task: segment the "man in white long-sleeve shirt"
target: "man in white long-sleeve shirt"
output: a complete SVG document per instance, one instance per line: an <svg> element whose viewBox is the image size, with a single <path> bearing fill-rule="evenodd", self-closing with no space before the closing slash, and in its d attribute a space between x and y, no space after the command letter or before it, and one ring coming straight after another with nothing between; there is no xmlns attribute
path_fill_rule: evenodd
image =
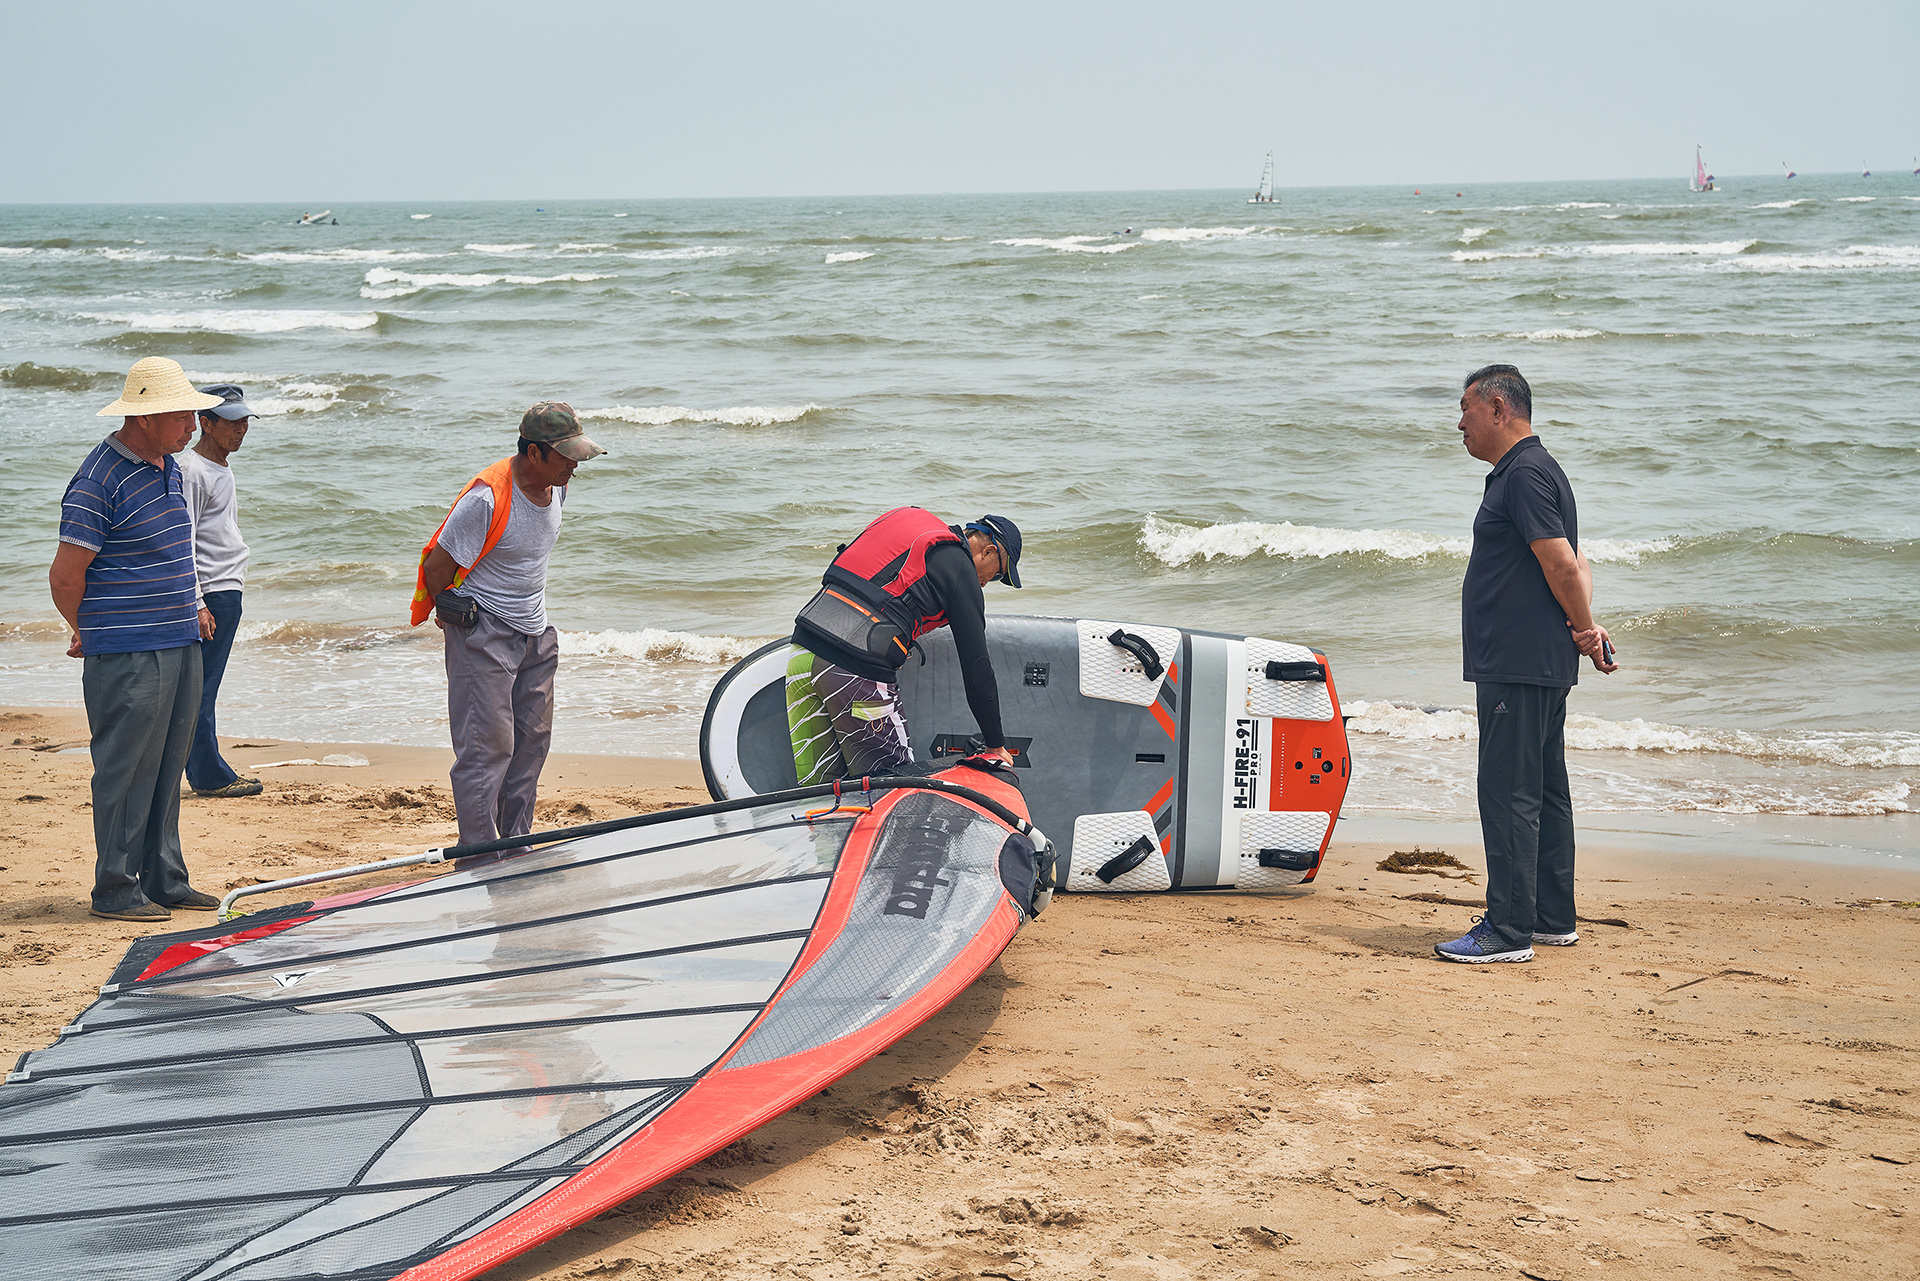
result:
<svg viewBox="0 0 1920 1281"><path fill-rule="evenodd" d="M206 394L220 396L222 403L199 413L200 435L195 445L178 455L189 514L193 520L196 581L201 606L214 618L214 635L201 646L203 677L201 704L184 775L196 796L207 797L244 797L262 792L259 779L242 777L222 759L216 735L216 701L242 614L242 594L249 552L237 524L237 493L228 458L241 447L254 414L238 385L216 384L199 389Z"/></svg>

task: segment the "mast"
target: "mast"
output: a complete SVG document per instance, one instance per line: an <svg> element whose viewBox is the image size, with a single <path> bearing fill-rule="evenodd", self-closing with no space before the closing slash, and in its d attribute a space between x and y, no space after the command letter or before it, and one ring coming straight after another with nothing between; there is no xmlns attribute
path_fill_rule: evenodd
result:
<svg viewBox="0 0 1920 1281"><path fill-rule="evenodd" d="M1264 166L1256 194L1248 203L1273 203L1274 158L1271 149L1266 155Z"/></svg>

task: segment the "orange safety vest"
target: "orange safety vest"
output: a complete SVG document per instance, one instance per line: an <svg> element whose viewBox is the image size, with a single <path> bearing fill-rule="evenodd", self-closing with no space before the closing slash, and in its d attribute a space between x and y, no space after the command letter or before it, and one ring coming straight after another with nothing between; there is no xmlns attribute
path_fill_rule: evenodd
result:
<svg viewBox="0 0 1920 1281"><path fill-rule="evenodd" d="M437 546L440 535L453 509L468 492L484 484L493 490L493 511L488 532L475 564L492 550L503 534L510 516L513 481L512 469L513 457L509 456L485 468L463 488L439 526L423 548L411 608L411 624L417 627L431 615L435 603L426 591L424 569L427 558ZM457 567L451 586L460 586L473 567Z"/></svg>

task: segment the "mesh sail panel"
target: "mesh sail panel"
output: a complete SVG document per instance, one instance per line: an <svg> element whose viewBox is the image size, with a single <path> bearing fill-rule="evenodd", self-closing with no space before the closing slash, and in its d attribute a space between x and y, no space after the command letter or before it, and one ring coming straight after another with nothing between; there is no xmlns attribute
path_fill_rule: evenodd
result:
<svg viewBox="0 0 1920 1281"><path fill-rule="evenodd" d="M686 819L562 844L329 910L265 938L169 952L91 1007L55 1045L27 1056L18 1080L0 1089L0 1276L191 1281L385 1277L433 1256L532 1202L654 1120L739 1039L787 977L815 921L852 821L793 822L790 807L687 815Z"/></svg>

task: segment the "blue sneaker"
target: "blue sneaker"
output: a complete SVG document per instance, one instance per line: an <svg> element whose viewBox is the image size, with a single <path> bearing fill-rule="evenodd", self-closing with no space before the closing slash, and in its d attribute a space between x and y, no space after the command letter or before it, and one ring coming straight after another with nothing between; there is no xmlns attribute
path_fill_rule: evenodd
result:
<svg viewBox="0 0 1920 1281"><path fill-rule="evenodd" d="M1511 948L1501 940L1496 930L1482 917L1475 917L1472 929L1465 935L1457 939L1435 945L1435 954L1448 961L1476 964L1503 962L1528 962L1534 959L1532 947Z"/></svg>

